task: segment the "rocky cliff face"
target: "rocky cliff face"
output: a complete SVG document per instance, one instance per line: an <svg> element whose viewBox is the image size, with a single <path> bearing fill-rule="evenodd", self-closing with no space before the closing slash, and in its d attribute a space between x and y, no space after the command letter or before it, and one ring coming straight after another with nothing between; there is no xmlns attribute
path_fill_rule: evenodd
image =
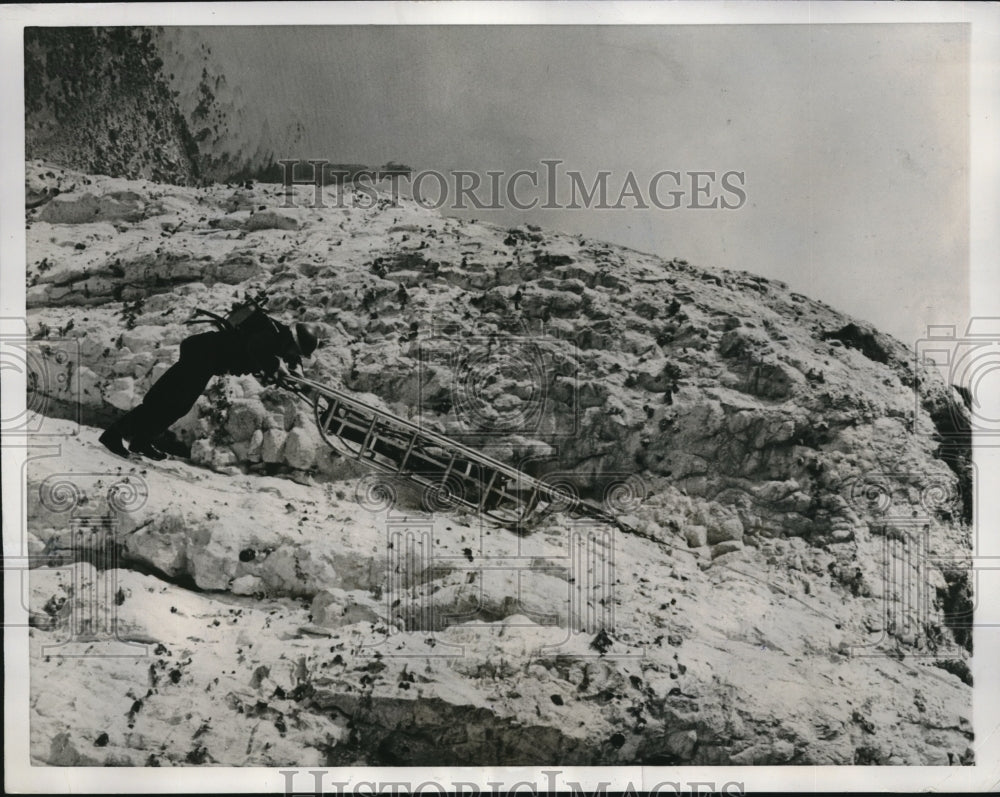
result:
<svg viewBox="0 0 1000 797"><path fill-rule="evenodd" d="M153 41L153 32L142 28L28 28L25 33L25 125L27 158L44 158L82 171L185 184L194 182L198 175L198 148L162 72L163 61Z"/></svg>
<svg viewBox="0 0 1000 797"><path fill-rule="evenodd" d="M50 763L415 764L614 763L947 763L971 760L970 591L962 561L970 554L971 489L966 454L941 444L968 423L949 387L915 370L912 355L901 343L779 284L744 272L717 272L575 236L448 219L404 200L327 188L321 208L304 188L288 209L280 186L187 188L85 175L34 161L29 167L28 307L43 369L34 394L49 416L71 417L79 401L85 428L54 457L36 460L29 475L31 549L71 561L72 511L50 499L58 474L73 474L93 516L112 518L112 570L83 565L75 585L55 566L33 570L32 739L37 760ZM455 512L426 513L402 485L374 484L360 467L331 455L314 430L309 407L248 377L220 379L176 427L175 450L191 457L143 471L95 448L96 426L133 405L174 359L193 308L220 309L263 286L276 316L320 322L328 333L310 374L629 514L642 536L614 533L556 514L522 537ZM120 638L147 645L149 656L126 660L45 658L42 647L68 637L84 583L115 579ZM126 479L146 492L142 506L106 505L109 482ZM102 687L56 695L44 685L54 675Z"/></svg>
<svg viewBox="0 0 1000 797"><path fill-rule="evenodd" d="M281 180L281 167L275 164L277 150L279 158L299 149L304 127L289 109L283 116L283 122L272 126L264 110L247 101L240 86L231 84L212 51L210 45L197 28L167 27L152 30L152 40L164 64L162 71L197 145L197 169L204 182L244 181L268 172L274 180Z"/></svg>
<svg viewBox="0 0 1000 797"><path fill-rule="evenodd" d="M223 181L245 181L267 171L280 180L280 167L275 166L275 148L293 149L302 136L301 123L293 120L276 131L244 98L238 86L231 88L197 29L187 28L27 28L25 35L25 124L27 157L42 159L84 172L186 185Z"/></svg>

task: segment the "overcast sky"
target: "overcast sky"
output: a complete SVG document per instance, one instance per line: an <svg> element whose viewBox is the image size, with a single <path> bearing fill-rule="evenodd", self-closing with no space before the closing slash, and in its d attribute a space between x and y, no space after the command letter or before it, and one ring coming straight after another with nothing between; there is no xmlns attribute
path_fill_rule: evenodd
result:
<svg viewBox="0 0 1000 797"><path fill-rule="evenodd" d="M912 344L930 323L964 324L968 314L968 37L964 25L706 26L230 28L198 29L218 67L274 132L301 121L304 138L278 156L376 164L395 159L420 170L539 170L542 158L557 158L592 181L600 170L611 171L612 202L630 170L644 190L653 175L663 170L743 171L747 201L740 209L475 211L463 214L504 224L524 220L707 266L743 269L786 281L794 288L868 321Z"/></svg>

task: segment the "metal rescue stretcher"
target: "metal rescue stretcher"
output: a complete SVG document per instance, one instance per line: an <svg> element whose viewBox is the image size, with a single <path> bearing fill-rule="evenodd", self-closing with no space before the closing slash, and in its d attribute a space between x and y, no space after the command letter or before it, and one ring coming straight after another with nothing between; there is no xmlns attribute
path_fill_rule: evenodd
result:
<svg viewBox="0 0 1000 797"><path fill-rule="evenodd" d="M325 443L343 456L352 458L390 477L402 479L423 488L423 508L433 511L449 507L464 508L505 526L519 528L528 521L554 512L561 512L610 524L624 531L644 536L613 513L580 498L570 485L544 482L449 438L360 401L345 393L287 371L274 379L275 384L296 394L313 405L316 424ZM262 312L267 297L261 292L237 306L226 317L198 308L186 324L210 323L220 329L236 330L257 312Z"/></svg>
<svg viewBox="0 0 1000 797"><path fill-rule="evenodd" d="M423 488L425 508L458 507L473 511L500 524L519 526L530 519L556 511L586 517L630 531L615 515L576 496L565 486L547 483L442 435L360 401L341 391L293 374L279 376L277 384L298 394L313 405L316 422L323 440L336 451L389 476L404 479Z"/></svg>

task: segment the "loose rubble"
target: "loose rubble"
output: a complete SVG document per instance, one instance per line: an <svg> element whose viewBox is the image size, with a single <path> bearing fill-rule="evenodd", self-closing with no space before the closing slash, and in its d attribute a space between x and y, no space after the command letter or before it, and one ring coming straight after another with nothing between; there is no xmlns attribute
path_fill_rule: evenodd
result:
<svg viewBox="0 0 1000 797"><path fill-rule="evenodd" d="M970 588L960 562L970 554L971 483L961 458L944 458L939 443L965 411L953 390L921 373L904 345L781 284L743 272L702 270L684 262L560 233L445 218L408 200L327 187L324 208L311 207L312 188L297 188L291 204L279 185L188 187L83 174L35 160L27 164L29 333L44 365L36 397L65 433L60 456L34 459L28 471L29 548L42 554L31 574L31 752L36 763L57 765L792 764L945 764L971 761ZM318 435L308 405L251 377L220 377L175 428L174 459L151 467L116 459L95 444L101 425L134 405L174 360L195 307L219 310L262 287L276 315L321 323L327 335L310 375L572 488L629 516L642 536L596 529L557 513L522 537L458 512L427 514L402 485L388 506L375 504L365 468L334 455ZM141 646L140 655L66 657L57 646L110 643L78 634L88 585L100 582L116 596L116 644ZM80 517L107 519L112 568L78 561ZM577 546L606 563L613 550L613 582L601 582ZM72 507L53 499L58 479L76 484ZM122 483L144 499L124 507L109 486Z"/></svg>

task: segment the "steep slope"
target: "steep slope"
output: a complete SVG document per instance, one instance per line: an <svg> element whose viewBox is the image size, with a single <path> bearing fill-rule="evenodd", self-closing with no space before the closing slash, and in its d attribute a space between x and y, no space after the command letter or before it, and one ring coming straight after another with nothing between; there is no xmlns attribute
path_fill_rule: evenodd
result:
<svg viewBox="0 0 1000 797"><path fill-rule="evenodd" d="M301 140L302 124L294 118L272 127L265 114L245 99L239 86L229 86L200 30L188 27L48 28L36 27L25 30L25 127L27 156L92 173L188 185L217 181L242 181L268 171L280 179L282 168L274 163L276 148L286 152Z"/></svg>
<svg viewBox="0 0 1000 797"><path fill-rule="evenodd" d="M44 158L82 171L186 184L194 182L198 174L198 147L162 73L163 62L153 41L152 31L142 28L80 28L27 28L25 34L25 137L27 158Z"/></svg>
<svg viewBox="0 0 1000 797"><path fill-rule="evenodd" d="M201 30L189 27L168 27L151 30L152 40L163 63L162 72L190 129L198 148L197 162L198 172L204 181L224 181L245 180L270 168L280 176L280 167L274 168L275 152L289 153L299 148L303 132L302 123L287 109L283 115L283 124L272 126L265 111L247 100L240 85L231 85ZM225 37L227 33L215 30L212 37ZM236 75L240 71L230 64Z"/></svg>
<svg viewBox="0 0 1000 797"><path fill-rule="evenodd" d="M44 363L35 394L49 415L72 415L79 397L84 424L97 425L136 402L173 359L192 308L224 309L236 298L264 286L276 314L320 322L328 333L310 373L628 513L647 538L606 534L557 514L525 538L443 511L429 517L401 486L374 482L321 445L306 406L249 378L224 378L178 425L177 447L211 470L179 464L148 471L149 501L119 520L120 581L138 596L152 573L169 580L135 603L157 617L163 594L183 594L192 614L225 612L235 593L259 595L254 611L273 611L305 662L280 692L298 719L277 733L329 763L939 763L970 759L969 588L962 562L970 550L971 485L961 458L943 458L940 435L968 421L948 386L917 372L905 346L775 282L740 272L715 272L575 236L448 219L405 200L327 188L322 209L304 188L287 208L281 186L184 188L78 174L38 162L29 164L29 195L57 196L28 212L29 318ZM251 656L223 623L211 643L179 621L145 626L158 642L210 670L229 670L227 690L256 689L278 655L263 643ZM102 732L81 705L38 708L50 667L66 675L77 665L38 659L34 687L36 756L49 761L89 743L81 728ZM116 463L88 449L98 432L85 427L60 456L36 461L28 493L56 474L114 470ZM205 737L196 759L242 763L290 763L287 745L258 748ZM210 704L211 727L238 739L275 715L250 712L220 691ZM121 753L137 764L159 743L164 764L187 755L158 724L131 747L122 720L109 716ZM308 600L314 626L347 624L361 645L385 645L383 657L332 651L294 599ZM30 526L37 549L60 550L68 521L38 500ZM91 660L72 677L144 679L127 665ZM614 561L613 578L577 570L578 544ZM36 570L36 608L59 605L58 576ZM157 679L145 700L179 716L179 700ZM423 540L403 565L394 539ZM55 620L36 629L37 644L61 632ZM279 500L260 491L282 476ZM630 489L604 492L613 478ZM438 645L461 655L431 656Z"/></svg>

